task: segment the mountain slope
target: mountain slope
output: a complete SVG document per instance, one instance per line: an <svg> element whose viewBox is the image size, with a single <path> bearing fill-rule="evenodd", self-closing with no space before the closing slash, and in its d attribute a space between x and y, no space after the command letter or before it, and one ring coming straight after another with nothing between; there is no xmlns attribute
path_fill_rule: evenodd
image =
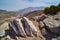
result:
<svg viewBox="0 0 60 40"><path fill-rule="evenodd" d="M42 10L35 10L37 11L30 12L26 14L23 15L29 18L36 16L38 16L45 13L43 13L43 10Z"/></svg>
<svg viewBox="0 0 60 40"><path fill-rule="evenodd" d="M24 14L37 10L42 10L46 7L40 6L42 7L31 7L27 8L17 11L17 13Z"/></svg>
<svg viewBox="0 0 60 40"><path fill-rule="evenodd" d="M1 10L0 8L0 24L2 24L6 18L13 17L11 16L16 16L17 15L16 12L11 11Z"/></svg>

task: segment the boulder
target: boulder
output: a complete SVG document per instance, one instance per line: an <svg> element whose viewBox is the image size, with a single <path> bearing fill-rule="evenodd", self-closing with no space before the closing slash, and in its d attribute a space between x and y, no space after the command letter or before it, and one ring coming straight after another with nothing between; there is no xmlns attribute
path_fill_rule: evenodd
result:
<svg viewBox="0 0 60 40"><path fill-rule="evenodd" d="M33 22L28 19L29 18L23 17L23 19L25 23L26 29L24 29L28 31L25 31L28 33L26 34L31 34L31 33L35 35L37 35L37 29L33 23L31 23Z"/></svg>
<svg viewBox="0 0 60 40"><path fill-rule="evenodd" d="M3 30L9 30L9 27L7 22L6 22L1 25L0 26L0 31Z"/></svg>
<svg viewBox="0 0 60 40"><path fill-rule="evenodd" d="M1 31L0 32L0 37L3 37L5 35L5 31L3 30Z"/></svg>
<svg viewBox="0 0 60 40"><path fill-rule="evenodd" d="M54 18L55 20L60 21L60 15L55 15Z"/></svg>
<svg viewBox="0 0 60 40"><path fill-rule="evenodd" d="M39 17L38 17L37 21L40 22L38 21L42 21L49 16L46 16L48 15L43 14Z"/></svg>
<svg viewBox="0 0 60 40"><path fill-rule="evenodd" d="M8 30L11 31L12 34L14 31L14 35L17 34L18 36L18 32L14 24L12 23L14 22L10 22L9 25L10 29ZM13 31L13 32L12 33L12 31Z"/></svg>
<svg viewBox="0 0 60 40"><path fill-rule="evenodd" d="M44 24L41 20L39 23L39 27L40 29L44 28Z"/></svg>
<svg viewBox="0 0 60 40"><path fill-rule="evenodd" d="M21 36L26 37L26 34L23 27L21 20L23 18L20 19L18 18L14 20L13 21L11 25L11 26L15 32L16 34Z"/></svg>
<svg viewBox="0 0 60 40"><path fill-rule="evenodd" d="M22 19L22 21L24 28L25 32L27 36L33 36L32 33L32 32L26 20Z"/></svg>
<svg viewBox="0 0 60 40"><path fill-rule="evenodd" d="M6 22L1 25L0 26L0 37L6 36L5 35L5 30L8 30L9 28L8 23Z"/></svg>
<svg viewBox="0 0 60 40"><path fill-rule="evenodd" d="M48 29L47 30L51 31L51 32L56 34L60 34L60 21L55 20L53 19L47 18L43 21L46 26L44 27Z"/></svg>

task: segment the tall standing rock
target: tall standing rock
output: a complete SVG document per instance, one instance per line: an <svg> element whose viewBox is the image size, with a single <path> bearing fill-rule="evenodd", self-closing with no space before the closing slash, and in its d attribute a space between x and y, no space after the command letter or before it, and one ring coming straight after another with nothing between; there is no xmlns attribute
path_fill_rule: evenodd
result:
<svg viewBox="0 0 60 40"><path fill-rule="evenodd" d="M27 36L33 36L30 28L27 22L25 21L27 20L22 19L22 21L24 28L25 32Z"/></svg>
<svg viewBox="0 0 60 40"><path fill-rule="evenodd" d="M23 20L24 20L26 27L26 32L27 32L27 34L34 34L34 35L37 35L37 29L34 24L32 23L33 22L28 19L29 18L23 17ZM28 30L30 30L28 31ZM30 32L29 32L30 31Z"/></svg>
<svg viewBox="0 0 60 40"><path fill-rule="evenodd" d="M9 24L10 30L13 34L14 31L14 35L17 34L18 34L18 32L14 24L12 23L14 22L10 22Z"/></svg>
<svg viewBox="0 0 60 40"><path fill-rule="evenodd" d="M12 27L17 34L18 35L25 37L26 37L26 33L25 32L22 24L21 19L20 19L16 18L18 19L13 20L14 27L13 25Z"/></svg>

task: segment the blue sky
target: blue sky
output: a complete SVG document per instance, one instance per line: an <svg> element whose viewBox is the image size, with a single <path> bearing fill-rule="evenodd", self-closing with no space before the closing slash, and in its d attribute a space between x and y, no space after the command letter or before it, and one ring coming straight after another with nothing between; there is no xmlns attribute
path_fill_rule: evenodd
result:
<svg viewBox="0 0 60 40"><path fill-rule="evenodd" d="M16 11L20 9L23 9L29 7L36 7L45 6L56 5L60 3L60 0L0 0L0 9L2 9L10 11Z"/></svg>

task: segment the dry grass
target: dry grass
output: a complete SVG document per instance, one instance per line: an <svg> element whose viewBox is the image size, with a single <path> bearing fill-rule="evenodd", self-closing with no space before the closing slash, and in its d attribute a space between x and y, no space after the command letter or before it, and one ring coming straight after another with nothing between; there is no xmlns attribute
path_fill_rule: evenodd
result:
<svg viewBox="0 0 60 40"><path fill-rule="evenodd" d="M7 18L6 17L5 22L9 22L13 21L16 17L9 17L11 18Z"/></svg>

